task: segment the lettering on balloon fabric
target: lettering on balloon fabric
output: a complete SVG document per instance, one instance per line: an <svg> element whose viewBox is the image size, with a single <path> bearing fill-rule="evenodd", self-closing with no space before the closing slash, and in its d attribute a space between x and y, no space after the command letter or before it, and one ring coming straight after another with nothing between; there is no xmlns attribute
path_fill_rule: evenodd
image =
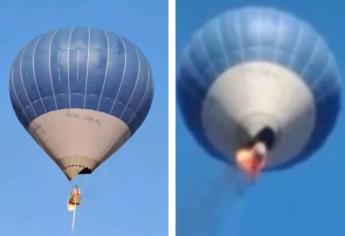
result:
<svg viewBox="0 0 345 236"><path fill-rule="evenodd" d="M73 111L68 110L65 114L65 117L76 120L85 121L94 124L99 127L101 127L101 120L91 115L81 115L80 113Z"/></svg>

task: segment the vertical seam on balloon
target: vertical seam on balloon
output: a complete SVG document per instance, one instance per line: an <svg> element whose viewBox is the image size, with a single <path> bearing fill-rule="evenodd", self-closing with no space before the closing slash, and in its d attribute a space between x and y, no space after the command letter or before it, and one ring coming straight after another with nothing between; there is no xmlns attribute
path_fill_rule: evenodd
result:
<svg viewBox="0 0 345 236"><path fill-rule="evenodd" d="M22 64L24 55L26 51L27 47L26 46L23 50L22 54L21 55L19 68L20 72L20 76L22 84L27 100L28 101L31 108L35 115L35 117L37 117L37 113L31 102L30 98L29 98L25 84L23 79Z"/></svg>
<svg viewBox="0 0 345 236"><path fill-rule="evenodd" d="M111 108L110 113L111 114L112 114L114 107L117 101L117 99L119 95L120 91L122 87L123 81L125 76L127 64L127 52L126 43L121 37L120 39L122 44L124 48L124 61L125 59L124 66L122 76L119 86L118 90L114 99L114 101Z"/></svg>
<svg viewBox="0 0 345 236"><path fill-rule="evenodd" d="M235 15L235 27L237 35L237 39L239 44L241 55L241 61L244 61L245 59L245 53L244 46L242 41L240 22L240 12L236 12Z"/></svg>
<svg viewBox="0 0 345 236"><path fill-rule="evenodd" d="M45 114L46 112L46 108L41 95L37 81L36 73L35 68L35 57L36 49L42 37L41 35L37 40L34 46L33 51L32 60L32 64L33 76L37 91L39 96L44 109Z"/></svg>
<svg viewBox="0 0 345 236"><path fill-rule="evenodd" d="M339 88L340 87L342 86L341 82L342 83L341 77L341 73L339 68L336 64L335 66L336 72L336 82ZM335 60L334 56L333 55L331 56L333 61Z"/></svg>
<svg viewBox="0 0 345 236"><path fill-rule="evenodd" d="M134 117L141 108L143 102L146 98L146 96L149 86L149 82L151 74L150 73L150 68L148 68L146 84L145 90L142 98L140 102L133 113L132 114L129 120L128 121L129 126L133 125L132 124L132 120L133 122Z"/></svg>
<svg viewBox="0 0 345 236"><path fill-rule="evenodd" d="M319 48L321 43L321 39L319 36L314 44L313 50L310 55L307 62L304 66L302 70L301 71L302 78L304 77L307 70L309 66L313 61L315 57L315 55Z"/></svg>
<svg viewBox="0 0 345 236"><path fill-rule="evenodd" d="M204 89L207 85L207 81L204 78L199 72L196 68L190 54L190 47L186 49L186 51L185 56L187 61L188 61L191 66L193 70L192 72L193 74L195 73L198 75L196 76L192 76L193 80L195 83L199 83ZM180 80L180 83L184 84L188 84L184 81L186 80ZM194 78L203 78L201 79L197 80Z"/></svg>
<svg viewBox="0 0 345 236"><path fill-rule="evenodd" d="M278 35L274 49L273 61L276 62L277 62L277 59L279 50L279 46L281 41L282 33L282 28L283 22L282 24L283 18L283 14L281 13L279 13L278 28Z"/></svg>
<svg viewBox="0 0 345 236"><path fill-rule="evenodd" d="M30 119L28 115L27 115L25 110L18 96L15 85L14 84L14 79L13 72L14 74L14 69L12 66L11 75L12 88L16 98L22 110L22 112L29 126Z"/></svg>
<svg viewBox="0 0 345 236"><path fill-rule="evenodd" d="M257 52L257 59L260 59L261 55L261 41L262 25L262 18L261 13L258 9L257 11L258 18L257 33L257 41L258 39L257 45L258 43Z"/></svg>
<svg viewBox="0 0 345 236"><path fill-rule="evenodd" d="M302 40L302 36L304 32L304 28L302 23L300 21L299 25L299 29L296 43L295 44L294 48L291 55L288 66L291 68L292 67L297 55L297 51L300 46L300 44Z"/></svg>
<svg viewBox="0 0 345 236"><path fill-rule="evenodd" d="M71 41L74 29L73 27L70 31L69 39L68 43L67 58L67 72L68 88L68 94L69 104L69 108L71 108L71 96L70 79L70 51Z"/></svg>
<svg viewBox="0 0 345 236"><path fill-rule="evenodd" d="M330 55L328 55L327 58L327 63L325 65L323 70L320 74L313 82L311 86L313 88L315 88L316 84L317 84L317 82L321 80L328 70L330 65L331 65Z"/></svg>
<svg viewBox="0 0 345 236"><path fill-rule="evenodd" d="M53 83L51 67L51 54L52 44L54 39L56 35L59 31L60 30L56 31L52 34L52 35L49 47L48 58L49 62L48 65L49 69L49 73L51 85L52 90L55 104L56 110L58 109L56 98L55 91Z"/></svg>
<svg viewBox="0 0 345 236"><path fill-rule="evenodd" d="M222 49L222 53L226 60L226 65L228 65L230 60L229 61L229 57L224 44L223 34L221 32L221 22L222 18L220 17L218 17L218 23L216 25L219 27L216 27L217 31L217 35Z"/></svg>
<svg viewBox="0 0 345 236"><path fill-rule="evenodd" d="M326 73L329 69L332 63L330 63L334 60L333 55L329 54L328 55L328 59L327 64L324 69L323 71L313 83L311 87L314 89L316 86L317 82L321 80L325 75ZM323 88L324 93L320 96L316 97L316 100L322 100L323 97L326 96L332 91L337 88L337 84L339 86L340 79L339 81L339 79L335 79L335 83L333 80L333 83L328 88L326 91ZM336 77L338 78L339 74L339 72L337 72Z"/></svg>
<svg viewBox="0 0 345 236"><path fill-rule="evenodd" d="M204 38L204 33L203 35L204 30L200 30L199 33L199 39L201 46L202 50L204 53L209 65L211 70L212 70L214 77L216 77L218 73L217 72L212 61L211 60L209 55L208 50L205 43Z"/></svg>
<svg viewBox="0 0 345 236"><path fill-rule="evenodd" d="M60 66L59 64L57 70L58 68L58 79L61 84L61 71Z"/></svg>
<svg viewBox="0 0 345 236"><path fill-rule="evenodd" d="M99 109L100 105L104 91L106 80L108 75L108 71L110 56L110 50L109 39L108 35L104 30L103 32L106 38L107 46L107 58L106 69L104 74L104 78L102 86L102 88L98 103L97 108L97 112Z"/></svg>
<svg viewBox="0 0 345 236"><path fill-rule="evenodd" d="M90 50L91 38L91 30L89 26L88 29L88 38L87 55L86 71L85 80L85 84L84 95L83 108L85 108L86 103L87 89L88 85L89 69Z"/></svg>
<svg viewBox="0 0 345 236"><path fill-rule="evenodd" d="M195 89L192 88L188 85L190 84L179 82L182 84L180 85L184 87L183 88L187 89L189 93L189 95L191 95L198 99L199 101L202 100L202 96L198 93L195 92Z"/></svg>
<svg viewBox="0 0 345 236"><path fill-rule="evenodd" d="M77 82L79 82L79 67L80 53L79 48L77 48Z"/></svg>
<svg viewBox="0 0 345 236"><path fill-rule="evenodd" d="M200 83L204 86L206 86L208 83L205 79L203 75L201 74L200 73L196 66L195 65L193 59L192 61L190 50L191 52L191 50L190 46L187 50L186 55L186 57L192 67L194 71L192 71L198 74L198 76L197 77L193 76L193 80L194 80L198 83ZM203 78L200 80L195 80L194 78Z"/></svg>
<svg viewBox="0 0 345 236"><path fill-rule="evenodd" d="M336 79L332 81L333 82L329 84L331 85L327 87L327 90L323 90L324 93L321 96L317 97L317 99L322 100L323 97L328 95L333 91L336 89L339 89L339 80Z"/></svg>
<svg viewBox="0 0 345 236"><path fill-rule="evenodd" d="M141 61L140 56L138 52L138 50L139 49L135 48L136 56L137 54L138 64L138 70L135 84L130 96L126 104L126 105L123 110L122 114L120 115L120 119L124 118L123 117L123 116L127 110L128 107L135 93L138 83L140 75L141 69Z"/></svg>

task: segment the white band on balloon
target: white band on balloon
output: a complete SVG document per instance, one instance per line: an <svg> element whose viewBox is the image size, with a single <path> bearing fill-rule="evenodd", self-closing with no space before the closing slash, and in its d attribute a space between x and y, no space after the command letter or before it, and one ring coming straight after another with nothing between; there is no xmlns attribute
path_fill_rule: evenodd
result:
<svg viewBox="0 0 345 236"><path fill-rule="evenodd" d="M314 99L310 90L304 82L297 74L286 68L270 62L257 61L243 63L230 68L223 73L213 82L203 103L202 118L203 126L207 137L217 150L230 158L234 158L234 154L237 148L244 142L246 138L255 136L262 129L267 126L273 130L276 134L275 142L268 155L266 167L273 168L282 164L295 157L307 144L314 128L316 115Z"/></svg>
<svg viewBox="0 0 345 236"><path fill-rule="evenodd" d="M77 174L85 168L92 171L100 164L104 161L126 141L130 136L130 131L128 126L121 120L111 115L93 110L81 109L73 108L75 109L63 109L49 112L40 116L32 121L29 127L29 131L34 138L58 165L69 179L73 178Z"/></svg>

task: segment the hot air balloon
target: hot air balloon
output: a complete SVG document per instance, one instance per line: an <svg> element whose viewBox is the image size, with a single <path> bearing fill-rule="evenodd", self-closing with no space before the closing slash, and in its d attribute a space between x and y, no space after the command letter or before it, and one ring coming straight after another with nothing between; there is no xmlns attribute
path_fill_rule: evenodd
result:
<svg viewBox="0 0 345 236"><path fill-rule="evenodd" d="M334 57L322 37L308 24L290 14L266 7L246 7L229 11L211 20L195 33L182 55L178 75L178 99L184 121L197 141L213 156L232 165L236 165L251 177L255 177L260 170L278 170L288 168L307 159L314 152L322 146L335 125L340 108L341 88L340 90L341 78Z"/></svg>
<svg viewBox="0 0 345 236"><path fill-rule="evenodd" d="M13 107L20 122L29 133L59 167L70 180L79 174L89 174L100 165L128 139L132 136L144 120L150 108L153 95L152 75L148 61L136 46L123 37L95 28L64 28L37 36L22 49L14 61L11 69L10 88L10 94Z"/></svg>

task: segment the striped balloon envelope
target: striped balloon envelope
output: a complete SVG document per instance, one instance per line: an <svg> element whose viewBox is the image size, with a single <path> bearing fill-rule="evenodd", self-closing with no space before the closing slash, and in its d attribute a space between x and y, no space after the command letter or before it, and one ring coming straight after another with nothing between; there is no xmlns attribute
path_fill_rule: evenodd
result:
<svg viewBox="0 0 345 236"><path fill-rule="evenodd" d="M75 175L90 173L123 144L138 128L144 120L150 108L153 95L152 77L149 62L136 46L123 37L96 28L64 28L38 36L22 49L14 61L11 69L10 88L11 101L18 119L24 127L64 172L68 179L72 179Z"/></svg>
<svg viewBox="0 0 345 236"><path fill-rule="evenodd" d="M211 20L195 33L182 56L178 76L178 92L179 104L186 124L194 136L205 149L214 156L233 165L236 151L242 146L256 140L263 141L269 150L265 169L279 169L289 167L307 158L323 144L334 127L341 104L341 78L334 57L323 39L310 25L290 14L275 9L263 7L247 7L229 11Z"/></svg>

